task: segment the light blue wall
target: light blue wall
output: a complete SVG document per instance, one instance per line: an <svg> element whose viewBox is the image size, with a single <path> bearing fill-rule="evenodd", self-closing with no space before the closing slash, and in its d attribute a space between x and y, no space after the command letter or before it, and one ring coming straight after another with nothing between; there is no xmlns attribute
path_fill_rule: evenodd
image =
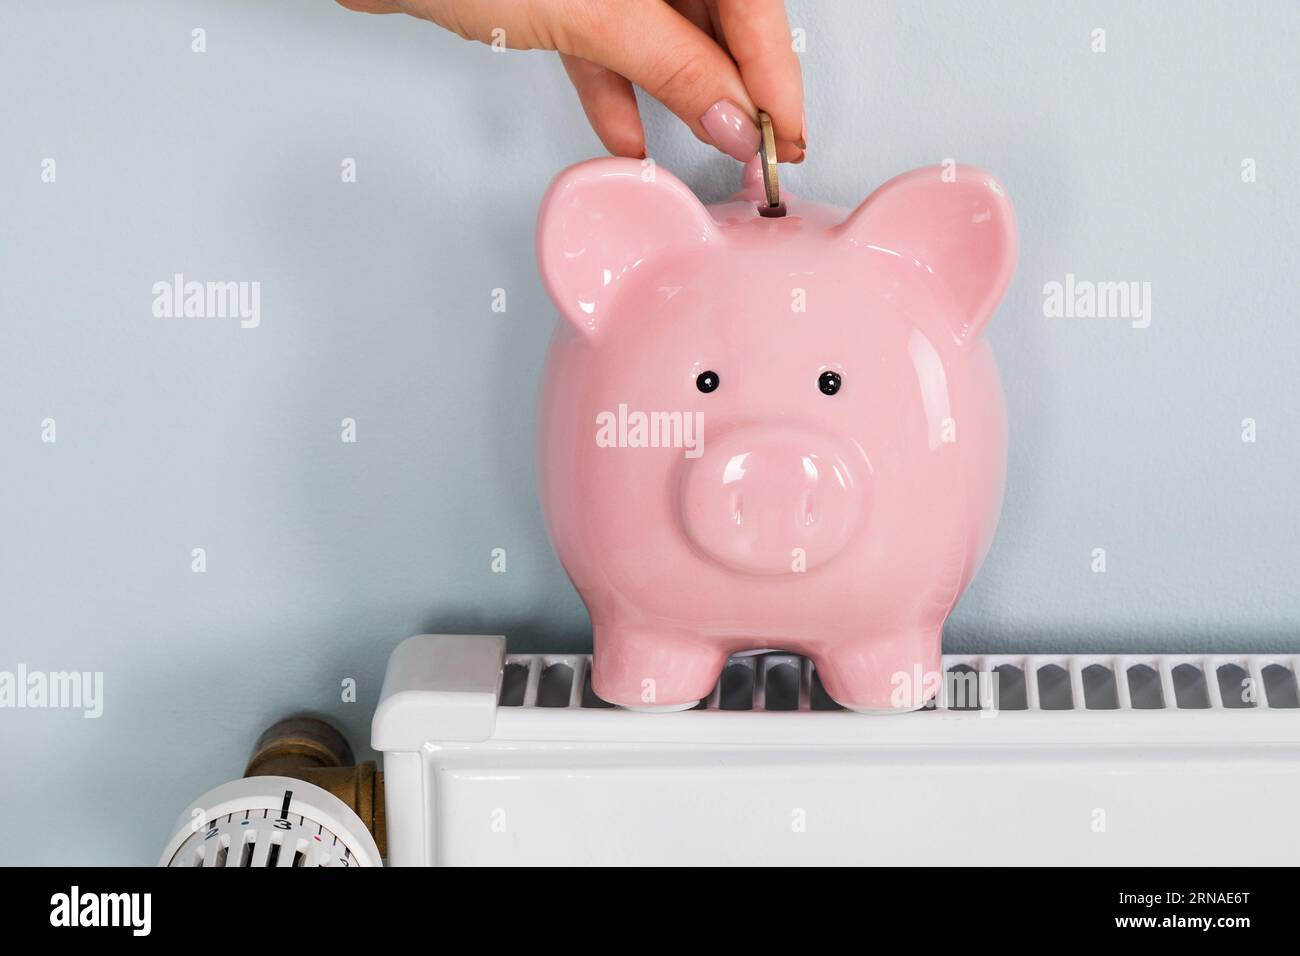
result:
<svg viewBox="0 0 1300 956"><path fill-rule="evenodd" d="M587 617L550 551L535 501L531 435L538 374L554 314L537 281L531 245L536 200L556 170L600 152L554 56L489 52L406 17L363 18L324 1L169 3L4 3L0 21L0 667L104 672L104 716L92 721L70 712L0 709L0 863L152 863L175 815L205 788L238 774L259 730L294 710L328 713L362 744L388 652L404 636L426 630L506 632L519 650L584 647ZM993 169L1011 189L1024 243L1016 280L991 332L1007 386L1012 443L1007 504L994 551L949 626L948 650L1300 649L1300 316L1297 257L1300 241L1300 6L1294 3L881 3L793 2L791 23L805 29L810 160L782 174L796 193L848 205L897 172L950 157ZM152 285L174 275L261 282L261 325L152 317ZM1152 324L1044 317L1042 288L1065 277L1151 282ZM730 192L739 170L656 108L647 110L651 153L712 201ZM489 552L507 548L507 574L490 573ZM340 681L356 678L359 702L340 703ZM358 443L340 442L342 418L358 421ZM339 181L343 158L357 159L358 183ZM190 52L192 28L207 29L207 53ZM489 311L492 289L507 289L507 313ZM207 573L190 572L194 547L207 549ZM1090 571L1092 549L1106 548L1107 573ZM42 419L56 419L57 443L41 442ZM1257 160L1258 182L1242 183L1244 157ZM42 159L56 159L57 182L42 183ZM1242 419L1256 419L1258 441L1242 442ZM1106 29L1107 52L1089 49L1095 27Z"/></svg>

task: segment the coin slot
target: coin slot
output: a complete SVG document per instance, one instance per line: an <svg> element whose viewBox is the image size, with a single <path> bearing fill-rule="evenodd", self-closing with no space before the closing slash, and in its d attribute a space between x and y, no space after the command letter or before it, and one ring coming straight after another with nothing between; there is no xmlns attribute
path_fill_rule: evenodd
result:
<svg viewBox="0 0 1300 956"><path fill-rule="evenodd" d="M786 204L782 201L775 206L771 206L765 203L757 203L757 209L760 216L766 218L779 218L787 215L787 211Z"/></svg>

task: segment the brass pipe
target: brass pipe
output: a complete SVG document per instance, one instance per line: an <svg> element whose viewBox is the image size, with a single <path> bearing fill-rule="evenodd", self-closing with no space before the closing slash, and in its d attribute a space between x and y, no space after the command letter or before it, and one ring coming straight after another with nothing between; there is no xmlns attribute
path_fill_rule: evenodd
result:
<svg viewBox="0 0 1300 956"><path fill-rule="evenodd" d="M243 776L279 775L300 779L320 787L341 800L358 815L375 839L381 856L387 856L383 775L372 760L358 764L345 737L333 726L317 718L298 716L282 720L271 726L259 737Z"/></svg>

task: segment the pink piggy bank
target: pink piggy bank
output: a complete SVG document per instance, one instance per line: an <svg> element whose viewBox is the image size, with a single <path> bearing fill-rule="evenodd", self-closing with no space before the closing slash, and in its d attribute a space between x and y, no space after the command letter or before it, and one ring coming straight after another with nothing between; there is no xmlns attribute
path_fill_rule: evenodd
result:
<svg viewBox="0 0 1300 956"><path fill-rule="evenodd" d="M982 170L952 165L914 170L883 185L853 211L786 198L785 215L765 217L756 161L746 168L744 189L729 201L706 207L673 175L637 160L608 158L577 164L556 177L541 206L536 245L544 284L562 315L550 347L543 379L538 439L541 500L555 550L590 612L594 633L593 690L608 702L638 709L681 710L708 696L731 653L772 647L810 656L826 693L847 709L894 713L923 706L938 688L943 624L988 550L1001 506L1006 456L1005 410L996 362L980 334L1011 281L1017 246L1014 213L1003 186Z"/></svg>

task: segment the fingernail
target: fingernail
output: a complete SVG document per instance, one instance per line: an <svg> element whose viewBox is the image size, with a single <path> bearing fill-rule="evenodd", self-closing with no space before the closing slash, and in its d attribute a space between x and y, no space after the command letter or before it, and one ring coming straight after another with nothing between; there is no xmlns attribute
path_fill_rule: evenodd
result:
<svg viewBox="0 0 1300 956"><path fill-rule="evenodd" d="M806 115L801 116L801 132L800 137L795 144L802 150L806 150L807 146L806 139L807 139L806 120Z"/></svg>
<svg viewBox="0 0 1300 956"><path fill-rule="evenodd" d="M794 164L800 164L804 162L806 157L806 152L801 151L797 158L791 161L793 165Z"/></svg>
<svg viewBox="0 0 1300 956"><path fill-rule="evenodd" d="M761 132L745 111L730 100L722 99L715 103L700 119L700 123L718 148L740 162L746 162L758 152Z"/></svg>

